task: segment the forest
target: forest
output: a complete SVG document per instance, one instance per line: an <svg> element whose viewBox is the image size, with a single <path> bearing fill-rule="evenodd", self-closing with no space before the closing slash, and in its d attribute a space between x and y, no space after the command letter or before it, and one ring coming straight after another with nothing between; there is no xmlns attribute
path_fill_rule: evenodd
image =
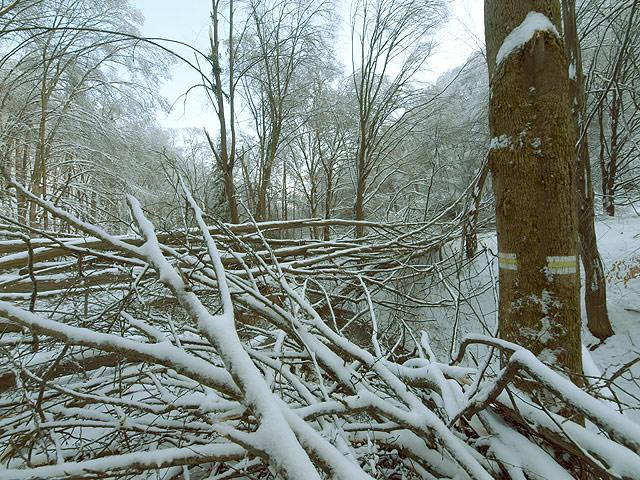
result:
<svg viewBox="0 0 640 480"><path fill-rule="evenodd" d="M199 0L208 8L206 46L146 33L143 0L0 0L0 479L317 480L491 480L640 479L640 0ZM484 31L462 64L438 68L443 34L465 29L458 4L482 3ZM199 128L169 126L162 120L170 112L194 108L194 97L204 124ZM197 79L172 98L163 89L177 68ZM190 2L158 2L170 18Z"/></svg>

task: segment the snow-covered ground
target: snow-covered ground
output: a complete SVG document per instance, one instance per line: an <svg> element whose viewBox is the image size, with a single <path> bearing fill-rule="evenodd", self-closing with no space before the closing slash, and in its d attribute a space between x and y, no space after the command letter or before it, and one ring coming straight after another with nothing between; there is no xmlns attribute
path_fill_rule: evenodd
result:
<svg viewBox="0 0 640 480"><path fill-rule="evenodd" d="M636 215L615 217L599 217L596 226L599 248L606 270L608 285L608 309L615 335L596 348L591 354L598 367L608 377L628 362L640 356L640 218ZM636 397L634 401L626 392L615 391L620 398L637 407L627 413L640 424L640 385L630 380L627 373L617 383ZM630 370L636 379L640 379L640 363L636 363ZM583 342L588 345L596 342L584 328Z"/></svg>
<svg viewBox="0 0 640 480"><path fill-rule="evenodd" d="M591 351L592 360L599 371L609 378L620 368L640 355L640 217L633 213L612 218L604 216L598 217L596 227L599 247L604 264L608 283L608 308L615 335ZM464 273L465 280L460 287L463 293L482 291L480 295L462 303L458 315L457 340L470 333L490 333L496 326L496 294L490 285L498 278L496 238L494 233L480 237L480 246L488 248L487 253L477 258ZM452 308L434 309L425 309L423 319L427 321L422 328L428 331L436 355L445 362L448 357L455 323L453 319L455 314ZM633 406L625 413L640 424L640 361L631 368L632 376L639 380L633 381L628 373L617 379L615 384L623 389L614 388L615 393L621 401ZM583 343L587 348L595 346L599 342L587 330L583 304ZM482 359L487 351L482 347L478 347L474 352L477 361ZM486 268L491 262L493 268ZM442 295L447 296L443 290Z"/></svg>

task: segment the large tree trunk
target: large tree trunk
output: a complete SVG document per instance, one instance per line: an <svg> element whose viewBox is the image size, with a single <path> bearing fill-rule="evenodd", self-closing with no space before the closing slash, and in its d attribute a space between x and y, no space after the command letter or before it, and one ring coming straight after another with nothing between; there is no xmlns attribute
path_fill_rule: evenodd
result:
<svg viewBox="0 0 640 480"><path fill-rule="evenodd" d="M595 230L594 197L586 127L582 122L586 117L586 99L581 50L577 32L575 5L575 0L562 0L565 45L567 50L569 65L569 87L573 116L574 127L578 141L576 146L578 227L580 242L580 251L585 274L585 291L584 295L588 327L591 333L602 341L614 334L608 315L606 297L606 281L602 262L598 249Z"/></svg>
<svg viewBox="0 0 640 480"><path fill-rule="evenodd" d="M493 138L489 158L496 198L496 219L500 261L499 286L499 329L501 337L530 349L543 361L570 374L577 381L575 374L582 374L577 222L574 201L575 183L575 137L570 108L567 64L561 37L559 0L485 0L485 26L488 64L491 82L490 129Z"/></svg>

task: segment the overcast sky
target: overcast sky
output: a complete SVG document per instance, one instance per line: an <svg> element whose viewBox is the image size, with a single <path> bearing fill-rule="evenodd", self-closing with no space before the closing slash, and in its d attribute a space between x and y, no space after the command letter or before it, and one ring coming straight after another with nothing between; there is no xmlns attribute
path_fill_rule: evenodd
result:
<svg viewBox="0 0 640 480"><path fill-rule="evenodd" d="M208 42L210 0L132 0L133 5L143 13L145 21L142 31L145 36L168 38L184 42L206 51ZM481 48L483 43L483 2L479 0L448 0L452 13L451 19L438 35L438 47L435 55L428 62L428 78L432 79L463 62L472 52ZM159 119L165 127L190 127L215 129L215 119L203 95L197 92L191 93L185 103L183 94L193 85L198 82L198 75L183 64L177 64L171 71L172 79L163 85L161 91L175 105L170 115ZM339 60L348 63L350 56L347 33L344 28L348 23L348 0L335 0L339 10L343 12L344 17L337 44L346 46L336 52Z"/></svg>

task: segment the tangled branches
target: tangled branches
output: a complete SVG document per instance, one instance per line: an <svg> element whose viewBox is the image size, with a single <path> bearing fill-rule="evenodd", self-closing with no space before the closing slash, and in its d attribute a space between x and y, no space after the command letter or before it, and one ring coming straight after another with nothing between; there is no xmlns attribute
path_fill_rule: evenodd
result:
<svg viewBox="0 0 640 480"><path fill-rule="evenodd" d="M480 343L511 358L495 378L487 374L490 355L479 369L438 362L426 334L390 342L378 309L401 306L388 299L403 297L404 304L428 305L428 300L398 288L399 282L427 274L442 280L446 247L461 231L444 227L443 217L407 232L379 225L379 233L361 242L290 241L265 237L268 224L234 227L205 224L205 216L187 190L183 191L193 226L179 243L175 237L158 234L134 197L127 199L137 237L115 237L36 197L14 182L24 195L83 233L83 237L35 240L14 228L3 234L15 236L15 252L0 259L0 268L24 269L5 277L0 305L0 348L7 367L0 377L1 478L132 478L161 472L163 478L287 478L291 479L450 478L572 478L576 476L628 479L640 478L640 434L624 416L569 382L520 347L485 336L465 337L455 360L463 360L467 346ZM574 418L559 415L513 386L514 378L525 378L551 393ZM584 427L585 420L599 427L600 433ZM16 247L20 242L29 244L26 254Z"/></svg>

